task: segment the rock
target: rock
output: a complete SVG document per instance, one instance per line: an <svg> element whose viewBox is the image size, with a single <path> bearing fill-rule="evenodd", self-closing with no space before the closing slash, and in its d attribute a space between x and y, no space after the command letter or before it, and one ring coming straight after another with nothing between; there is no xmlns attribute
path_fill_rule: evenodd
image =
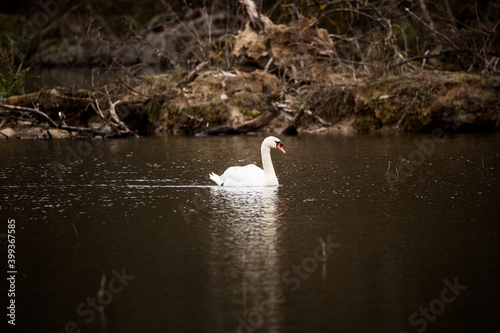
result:
<svg viewBox="0 0 500 333"><path fill-rule="evenodd" d="M11 128L5 128L1 130L0 131L0 139L7 139L14 138L15 134L16 136L16 131Z"/></svg>

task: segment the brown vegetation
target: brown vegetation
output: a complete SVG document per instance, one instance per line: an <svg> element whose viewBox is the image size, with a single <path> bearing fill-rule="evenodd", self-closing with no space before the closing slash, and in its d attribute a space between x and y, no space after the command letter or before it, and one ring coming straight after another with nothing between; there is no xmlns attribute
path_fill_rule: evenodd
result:
<svg viewBox="0 0 500 333"><path fill-rule="evenodd" d="M0 129L31 121L39 127L44 120L19 109L9 109L8 105L41 111L51 119L63 118L67 126L90 127L89 122L101 129L108 128L106 135L128 135L132 130L140 133L227 134L244 133L266 127L272 131L295 135L299 131L320 132L425 131L438 127L459 130L494 130L500 126L499 77L499 51L498 16L493 2L471 6L468 17L458 10L470 5L457 2L452 9L447 1L432 3L425 1L392 2L328 1L296 1L281 3L266 9L268 15L262 15L263 7L249 0L241 0L242 6L224 7L217 3L196 8L186 7L183 15L163 2L164 13L153 18L144 26L131 21L126 30L117 34L115 26L99 17L89 16L72 23L61 18L58 34L64 38L64 47L53 40L22 60L28 63L49 64L65 63L107 66L111 68L126 68L129 75L142 66L160 64L170 69L170 74L144 76L137 84L132 76L119 78L118 83L86 90L60 88L4 99L0 114ZM39 132L54 127L50 120ZM9 39L11 54L16 40ZM248 23L242 26L245 8ZM10 56L11 73L15 63ZM44 39L45 30L37 36Z"/></svg>

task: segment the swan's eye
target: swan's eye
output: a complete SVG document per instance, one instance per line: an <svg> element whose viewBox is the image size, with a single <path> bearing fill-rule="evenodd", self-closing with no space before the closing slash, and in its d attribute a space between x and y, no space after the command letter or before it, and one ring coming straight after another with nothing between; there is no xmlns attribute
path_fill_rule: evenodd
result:
<svg viewBox="0 0 500 333"><path fill-rule="evenodd" d="M283 147L284 147L283 143L280 141L275 141L276 143L276 148L283 152L284 154L285 152L285 151Z"/></svg>

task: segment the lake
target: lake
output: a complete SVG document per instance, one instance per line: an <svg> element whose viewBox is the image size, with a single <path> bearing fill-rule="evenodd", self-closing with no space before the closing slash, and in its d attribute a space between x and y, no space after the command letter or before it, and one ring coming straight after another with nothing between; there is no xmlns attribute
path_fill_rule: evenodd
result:
<svg viewBox="0 0 500 333"><path fill-rule="evenodd" d="M126 140L82 141L0 140L1 237L3 262L7 260L7 221L15 233L15 296L15 332L441 332L491 332L499 330L498 315L500 307L500 241L500 134L439 133L385 136L371 135L335 136L305 135L281 137L287 154L272 150L272 159L281 186L268 188L219 188L207 178L210 171L220 174L229 166L260 163L260 145L265 135L222 137L152 137ZM14 331L8 324L5 331Z"/></svg>

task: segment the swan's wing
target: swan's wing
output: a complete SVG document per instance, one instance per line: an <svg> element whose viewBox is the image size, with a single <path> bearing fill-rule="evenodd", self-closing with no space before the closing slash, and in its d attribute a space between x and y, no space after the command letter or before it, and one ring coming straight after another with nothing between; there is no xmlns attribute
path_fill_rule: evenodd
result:
<svg viewBox="0 0 500 333"><path fill-rule="evenodd" d="M253 164L250 164L245 166L231 167L226 170L220 177L223 181L223 186L263 186L265 178L263 169L260 168Z"/></svg>

